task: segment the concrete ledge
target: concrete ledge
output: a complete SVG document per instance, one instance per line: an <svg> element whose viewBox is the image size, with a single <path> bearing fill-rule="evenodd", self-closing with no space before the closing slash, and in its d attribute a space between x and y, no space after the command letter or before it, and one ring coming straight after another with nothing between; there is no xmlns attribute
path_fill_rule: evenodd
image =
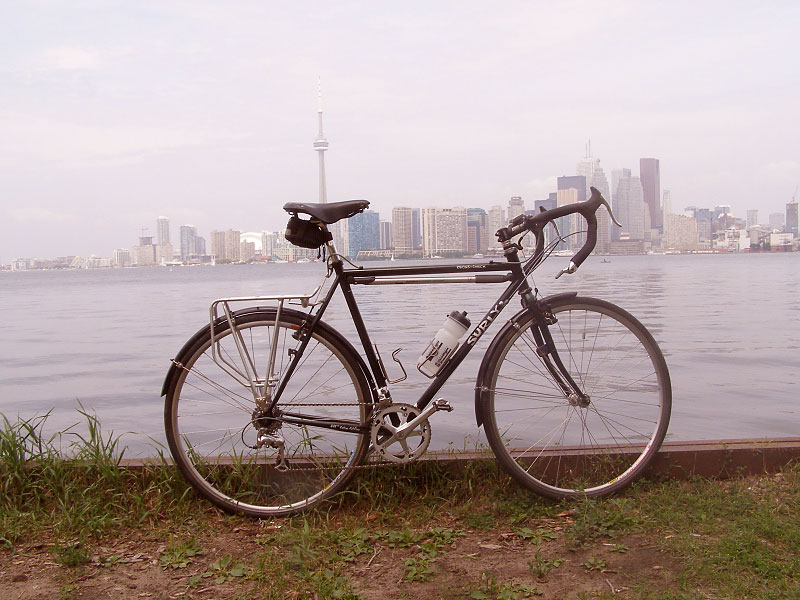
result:
<svg viewBox="0 0 800 600"><path fill-rule="evenodd" d="M778 471L790 462L800 460L800 438L740 439L701 441L677 441L665 442L645 475L654 478L663 477L682 479L697 476L722 479L737 476L769 473ZM436 461L457 468L462 468L467 461L494 460L494 456L488 449L475 451L430 451L421 458L421 462ZM154 458L122 459L120 465L129 468L138 468L160 464L162 460ZM564 455L570 456L569 450L565 450Z"/></svg>
<svg viewBox="0 0 800 600"><path fill-rule="evenodd" d="M693 476L698 476L722 479L742 475L754 475L779 471L784 466L794 460L800 460L800 438L783 438L781 439L752 439L676 442L665 442L650 467L648 475L683 479Z"/></svg>

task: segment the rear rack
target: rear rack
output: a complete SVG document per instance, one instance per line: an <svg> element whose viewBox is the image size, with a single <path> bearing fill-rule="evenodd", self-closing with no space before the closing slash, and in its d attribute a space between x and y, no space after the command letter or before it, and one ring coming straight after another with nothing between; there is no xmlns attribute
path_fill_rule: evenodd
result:
<svg viewBox="0 0 800 600"><path fill-rule="evenodd" d="M257 405L262 408L267 405L266 401L271 397L271 393L279 381L279 375L274 370L278 338L278 327L285 302L307 308L319 304L322 300L315 300L325 281L309 294L294 294L222 298L213 301L209 310L209 315L211 342L211 358L221 369L242 385L250 388ZM236 326L236 316L231 304L278 303L272 335L269 358L265 372L260 375L257 371L254 361L240 332ZM227 321L241 364L234 364L236 359L227 352L222 352L220 346L221 340L219 322L223 318Z"/></svg>

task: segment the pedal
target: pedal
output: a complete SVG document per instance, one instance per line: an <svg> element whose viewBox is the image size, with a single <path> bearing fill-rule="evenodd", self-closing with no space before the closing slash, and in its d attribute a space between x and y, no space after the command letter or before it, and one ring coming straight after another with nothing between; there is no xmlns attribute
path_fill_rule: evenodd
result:
<svg viewBox="0 0 800 600"><path fill-rule="evenodd" d="M433 402L436 411L440 411L453 412L453 407L443 398L439 398Z"/></svg>

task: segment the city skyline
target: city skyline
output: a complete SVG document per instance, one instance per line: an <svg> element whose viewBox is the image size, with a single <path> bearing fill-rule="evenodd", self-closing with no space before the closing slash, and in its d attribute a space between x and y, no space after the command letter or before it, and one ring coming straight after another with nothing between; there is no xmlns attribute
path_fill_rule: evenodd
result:
<svg viewBox="0 0 800 600"><path fill-rule="evenodd" d="M557 177L557 190L529 205L521 196L510 196L506 209L497 204L487 208L457 206L391 207L391 219L381 219L379 212L370 208L363 213L334 225L334 243L341 254L355 259L360 250L391 250L391 254L431 257L441 254L493 252L499 249L493 233L517 215L583 201L589 196L591 186L597 188L611 204L622 228L611 228L607 211L599 211L596 253L645 253L651 248L704 249L703 240L710 248L714 231L725 248L735 236L737 246L748 246L750 228L755 228L755 240L769 245L770 233L781 230L774 243L784 244L797 237L797 202L786 203L785 213L769 213L768 220L760 220L758 209L747 209L745 218L733 214L731 205L675 208L672 203L671 191L660 184L660 159L640 158L640 172L645 171L644 181L629 168L611 169L611 187L598 157L592 157L589 142L586 156L576 162L575 174ZM87 256L94 266L148 266L168 263L219 260L236 262L271 256L290 260L313 258L313 252L292 248L282 237L283 229L229 228L225 231L211 230L208 252L205 238L198 233L198 228L189 224L179 225L179 242L173 246L169 217L161 215L155 219L155 236L147 236L148 227L140 227L139 245L115 248L110 259L93 253ZM313 146L320 156L318 176L320 200L326 201L325 173L323 152L329 148L322 132L321 103L318 110L319 132ZM558 229L565 238L582 229L581 221L574 216L557 220ZM68 258L83 259L80 254L55 257L16 257L11 265L24 265L27 259L48 260ZM584 243L584 233L559 244L558 249L577 249ZM738 225L748 232L719 236L722 229ZM715 221L722 215L726 215L721 224ZM781 237L784 231L791 236L787 239ZM385 224L389 231L380 232Z"/></svg>
<svg viewBox="0 0 800 600"><path fill-rule="evenodd" d="M626 1L598 4L580 0L563 4L514 3L496 6L475 2L439 5L418 2L394 7L357 2L310 11L299 5L237 3L223 7L210 2L106 5L90 3L19 4L3 8L4 47L0 51L0 132L0 181L4 182L0 229L0 263L22 255L109 254L144 225L155 238L153 215L167 214L176 223L191 223L206 234L216 227L280 229L286 221L281 206L288 201L313 201L318 195L317 163L307 149L314 138L313 115L319 76L325 84L328 200L367 198L381 214L396 206L441 206L490 207L516 195L530 202L546 198L560 175L570 175L577 151L590 138L605 170L635 167L641 157L659 157L661 187L670 187L675 207L729 204L739 216L752 209L765 215L782 212L800 180L800 162L796 148L800 125L792 116L800 85L794 73L793 25L800 16L800 7L787 1L764 7L713 2L694 5L647 5Z"/></svg>

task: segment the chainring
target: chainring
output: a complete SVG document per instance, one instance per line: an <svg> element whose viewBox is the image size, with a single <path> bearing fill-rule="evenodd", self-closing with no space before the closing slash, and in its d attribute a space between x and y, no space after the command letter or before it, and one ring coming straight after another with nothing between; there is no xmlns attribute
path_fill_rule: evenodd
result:
<svg viewBox="0 0 800 600"><path fill-rule="evenodd" d="M401 403L396 403L379 411L372 419L371 440L373 449L382 459L395 463L408 463L416 460L426 452L431 439L431 429L428 419L424 419L412 429L404 432L401 437L389 443L386 442L404 425L419 415L421 411L413 405ZM393 420L397 421L397 425L393 424Z"/></svg>

